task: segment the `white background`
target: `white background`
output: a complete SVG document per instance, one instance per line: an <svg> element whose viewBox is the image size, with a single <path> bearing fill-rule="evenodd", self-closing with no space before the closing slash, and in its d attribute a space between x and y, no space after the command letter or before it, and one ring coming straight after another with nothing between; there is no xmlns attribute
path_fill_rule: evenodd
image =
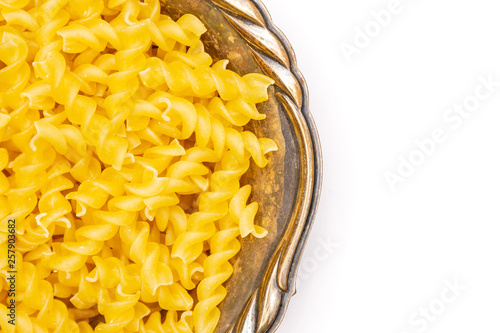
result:
<svg viewBox="0 0 500 333"><path fill-rule="evenodd" d="M500 220L500 86L459 124L443 118L448 109L467 100L472 103L481 76L500 82L500 2L489 0L400 0L400 10L385 27L354 55L349 64L341 49L342 42L353 45L357 27L363 29L374 20L370 13L388 8L390 0L300 0L264 0L276 24L284 32L295 48L299 66L309 85L312 111L322 139L324 162L323 193L318 215L302 261L298 293L293 297L285 319L277 333L314 332L339 333L500 332ZM419 157L415 141L430 139L435 129L442 130L446 136L414 171L391 189L383 174L390 172L397 174L400 158ZM446 280L468 288L455 294L448 289ZM427 309L430 315L426 320L418 313Z"/></svg>

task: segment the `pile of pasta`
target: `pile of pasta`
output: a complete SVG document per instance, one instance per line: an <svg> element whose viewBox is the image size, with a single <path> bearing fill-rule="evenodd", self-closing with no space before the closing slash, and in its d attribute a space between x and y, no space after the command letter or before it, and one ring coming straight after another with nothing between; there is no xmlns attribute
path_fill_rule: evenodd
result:
<svg viewBox="0 0 500 333"><path fill-rule="evenodd" d="M248 203L252 187L240 185L241 178L253 162L259 167L267 166L266 154L278 148L272 139L259 137L243 128L249 121L265 119L255 105L268 100L267 89L274 82L263 74L252 73L241 76L226 68L228 60L213 62L199 38L207 30L198 18L188 14L175 21L163 14L158 0L0 0L0 276L0 324L2 332L15 331L8 318L9 267L7 263L7 220L14 220L16 225L15 303L16 307L15 330L19 332L189 332L206 333L214 331L220 316L219 305L227 293L223 285L234 272L229 260L239 252L241 236L264 237L267 231L254 223L259 204Z"/></svg>

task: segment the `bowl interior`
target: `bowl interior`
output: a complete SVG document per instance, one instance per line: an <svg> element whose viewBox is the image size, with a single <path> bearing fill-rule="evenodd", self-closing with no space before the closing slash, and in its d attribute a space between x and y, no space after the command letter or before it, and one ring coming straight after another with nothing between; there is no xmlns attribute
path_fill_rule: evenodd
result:
<svg viewBox="0 0 500 333"><path fill-rule="evenodd" d="M293 124L286 111L276 98L274 87L269 87L269 101L258 105L259 111L266 114L266 120L250 123L246 126L260 137L269 137L276 141L279 151L269 154L269 165L262 170L253 164L242 182L251 184L253 188L251 200L259 203L259 211L256 222L268 230L268 235L262 239L256 239L250 236L242 240L242 250L233 260L234 274L225 285L229 293L221 306L221 319L216 332L228 332L243 313L249 300L261 284L271 264L271 260L284 240L285 233L290 227L300 181L300 160L297 136ZM208 30L203 39L207 52L216 60L229 59L228 68L241 75L254 72L263 73L254 58L247 42L240 36L226 19L221 9L210 1L188 0L171 0L162 2L162 11L175 19L186 13L194 14L204 23Z"/></svg>

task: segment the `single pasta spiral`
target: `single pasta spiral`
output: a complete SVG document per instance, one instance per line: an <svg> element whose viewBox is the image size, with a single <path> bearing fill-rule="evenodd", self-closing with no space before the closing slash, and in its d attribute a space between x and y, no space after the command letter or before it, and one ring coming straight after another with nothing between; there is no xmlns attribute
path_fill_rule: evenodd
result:
<svg viewBox="0 0 500 333"><path fill-rule="evenodd" d="M266 119L258 104L266 101L272 80L261 73L249 73L242 76L227 68L228 60L213 61L200 39L207 29L199 19L189 13L175 20L162 13L159 0L40 0L8 0L0 4L0 252L13 254L14 260L0 255L0 332L121 333L135 332L190 333L212 333L220 317L219 305L227 294L224 284L234 272L230 261L240 250L242 237L262 238L268 233L256 220L259 203L249 201L252 186L241 184L241 179L253 163L260 168L267 167L269 153L279 148L272 139L259 137L245 126L252 122ZM9 320L11 299L15 299L16 314L15 323ZM12 273L16 280L15 298L9 291ZM15 220L15 231L10 225Z"/></svg>

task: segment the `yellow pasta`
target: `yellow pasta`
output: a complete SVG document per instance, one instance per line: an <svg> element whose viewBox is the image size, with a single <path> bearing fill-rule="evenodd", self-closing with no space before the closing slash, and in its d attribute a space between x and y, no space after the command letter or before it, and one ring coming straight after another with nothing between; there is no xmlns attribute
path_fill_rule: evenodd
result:
<svg viewBox="0 0 500 333"><path fill-rule="evenodd" d="M251 185L240 186L240 180L253 162L262 169L268 162L266 155L278 148L272 139L259 137L243 128L248 122L265 119L255 105L268 100L267 89L274 82L264 75L252 73L241 76L227 69L228 60L215 61L204 50L200 37L207 30L199 19L187 13L176 21L161 13L159 0L0 0L0 260L0 332L103 332L212 333L221 315L218 306L226 296L224 284L234 272L229 260L239 252L241 237L265 237L268 231L254 222L259 204L249 201Z"/></svg>

